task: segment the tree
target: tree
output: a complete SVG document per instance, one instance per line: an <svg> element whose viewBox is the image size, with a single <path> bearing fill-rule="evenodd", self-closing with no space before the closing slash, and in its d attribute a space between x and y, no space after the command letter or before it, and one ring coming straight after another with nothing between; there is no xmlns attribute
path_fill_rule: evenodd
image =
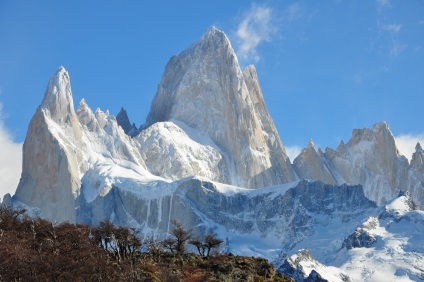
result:
<svg viewBox="0 0 424 282"><path fill-rule="evenodd" d="M223 240L217 238L217 234L216 233L212 233L206 235L201 239L196 238L189 241L189 244L193 245L197 248L199 255L209 257L212 249L217 248L223 243Z"/></svg>
<svg viewBox="0 0 424 282"><path fill-rule="evenodd" d="M162 245L160 241L161 240L155 239L152 237L148 237L145 242L145 243L147 246L147 251L151 254L156 256L162 253L163 251Z"/></svg>
<svg viewBox="0 0 424 282"><path fill-rule="evenodd" d="M203 243L203 240L198 238L193 238L195 239L191 239L188 243L195 246L200 256L205 256L205 247Z"/></svg>
<svg viewBox="0 0 424 282"><path fill-rule="evenodd" d="M218 248L223 242L223 240L217 238L217 234L215 233L211 233L213 234L207 234L204 238L204 245L207 251L206 256L207 257L211 256L210 255L210 251L215 248Z"/></svg>
<svg viewBox="0 0 424 282"><path fill-rule="evenodd" d="M100 222L98 227L93 228L91 233L94 242L98 246L104 250L108 253L115 259L119 262L123 259L127 259L130 258L134 260L136 253L140 250L142 246L142 242L138 236L139 231L133 228L124 227L120 227L114 226L108 219Z"/></svg>
<svg viewBox="0 0 424 282"><path fill-rule="evenodd" d="M185 230L181 223L176 220L172 220L171 222L173 226L173 228L171 231L171 235L175 238L169 238L164 240L163 243L164 247L172 252L181 253L185 253L186 250L185 247L186 244L191 237L191 234L192 230Z"/></svg>

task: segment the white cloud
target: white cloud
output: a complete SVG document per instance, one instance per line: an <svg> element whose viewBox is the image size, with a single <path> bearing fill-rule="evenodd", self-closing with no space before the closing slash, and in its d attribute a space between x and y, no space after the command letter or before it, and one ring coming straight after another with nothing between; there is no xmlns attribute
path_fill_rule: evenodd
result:
<svg viewBox="0 0 424 282"><path fill-rule="evenodd" d="M384 8L389 8L391 7L390 0L377 0L376 3L377 3L377 7L379 11Z"/></svg>
<svg viewBox="0 0 424 282"><path fill-rule="evenodd" d="M389 24L387 25L383 25L382 27L384 30L396 33L400 31L402 27L402 25L400 24Z"/></svg>
<svg viewBox="0 0 424 282"><path fill-rule="evenodd" d="M424 147L424 132L423 134L419 134L415 135L411 134L402 134L395 137L397 147L401 154L408 158L410 161L412 157L412 155L415 151L415 147L418 142Z"/></svg>
<svg viewBox="0 0 424 282"><path fill-rule="evenodd" d="M0 102L0 199L2 199L5 194L9 193L12 195L15 193L20 177L22 166L22 144L13 142L11 135L5 126L3 121L2 114L2 105Z"/></svg>
<svg viewBox="0 0 424 282"><path fill-rule="evenodd" d="M293 146L285 146L286 151L292 163L293 163L294 159L300 154L303 148L299 146L295 145Z"/></svg>
<svg viewBox="0 0 424 282"><path fill-rule="evenodd" d="M269 7L253 4L248 11L244 14L242 19L237 28L236 34L237 38L238 56L244 61L251 61L256 62L260 60L260 57L257 51L258 46L263 42L270 42L272 34L275 34L276 28L273 22L273 10Z"/></svg>

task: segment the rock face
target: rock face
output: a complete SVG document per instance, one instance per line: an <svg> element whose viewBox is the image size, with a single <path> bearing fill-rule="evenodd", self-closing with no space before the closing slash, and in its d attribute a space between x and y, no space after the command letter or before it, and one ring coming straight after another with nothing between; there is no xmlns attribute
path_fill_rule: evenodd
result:
<svg viewBox="0 0 424 282"><path fill-rule="evenodd" d="M414 198L420 205L424 204L424 187L423 183L424 167L422 163L423 151L418 144L410 165L405 157L400 155L396 147L395 140L386 123L381 122L374 125L372 129L355 129L347 145L342 141L336 150L326 148L325 153L320 150L316 152L314 147L309 145L294 161L294 167L300 178L317 179L329 184L336 184L363 185L365 194L370 199L381 205L398 195L400 191L409 190Z"/></svg>
<svg viewBox="0 0 424 282"><path fill-rule="evenodd" d="M221 230L220 236L228 238L230 244L238 244L236 236L245 236L255 238L260 242L271 242L287 251L292 250L294 246L306 238L316 233L317 228L323 228L333 222L342 222L353 227L358 218L362 218L365 211L375 210L376 206L364 196L361 187L341 186L332 186L317 182L302 181L295 183L258 190L243 189L197 178L191 178L171 183L160 182L143 184L139 190L130 189L129 183L121 187L115 186L103 197L98 197L89 203L83 196L78 199L78 222L89 224L96 224L105 217L113 219L115 223L119 224L131 222L133 226L139 228L144 236L165 236L169 233L170 223L173 219L177 219L185 226L193 229L194 234L203 234L212 230ZM240 251L235 248L234 253Z"/></svg>
<svg viewBox="0 0 424 282"><path fill-rule="evenodd" d="M294 160L293 165L299 177L305 179L313 179L322 181L323 182L333 185L337 184L327 165L325 157L320 149L319 149L318 153L316 152L313 141L311 139L307 147L301 151L301 154Z"/></svg>
<svg viewBox="0 0 424 282"><path fill-rule="evenodd" d="M376 239L369 231L375 229L378 225L378 219L374 217L370 217L362 226L357 228L354 233L350 235L343 241L342 248L347 248L345 249L349 250L353 248L370 248L375 244L377 240Z"/></svg>
<svg viewBox="0 0 424 282"><path fill-rule="evenodd" d="M81 186L80 169L79 165L83 156L75 152L74 148L82 147L82 135L79 123L74 110L69 76L66 70L62 67L51 77L42 103L31 120L23 148L23 168L20 182L15 195L15 199L31 206L41 208L42 216L61 221L75 221L75 200L78 195ZM60 126L62 130L56 130Z"/></svg>
<svg viewBox="0 0 424 282"><path fill-rule="evenodd" d="M315 260L307 249L301 249L295 254L290 257L285 259L282 264L277 270L291 277L296 281L301 281L306 282L313 281L317 282L334 281L351 281L349 277L346 274L331 267L328 267L322 264ZM322 276L325 275L325 278Z"/></svg>
<svg viewBox="0 0 424 282"><path fill-rule="evenodd" d="M219 149L226 166L227 173L223 173L218 181L248 188L259 188L293 181L297 178L295 174L273 123L266 109L254 67L248 67L243 74L238 64L237 58L231 45L224 33L212 27L203 36L198 42L177 56L172 57L167 65L156 95L152 103L150 112L147 119L147 127L157 122L169 121L173 119L181 121L190 127L207 133Z"/></svg>
<svg viewBox="0 0 424 282"><path fill-rule="evenodd" d="M132 137L136 136L139 132L137 129L137 128L134 123L132 124L131 124L129 119L127 113L124 108L121 108L120 112L117 114L116 118L118 125L122 127L122 128L126 134Z"/></svg>

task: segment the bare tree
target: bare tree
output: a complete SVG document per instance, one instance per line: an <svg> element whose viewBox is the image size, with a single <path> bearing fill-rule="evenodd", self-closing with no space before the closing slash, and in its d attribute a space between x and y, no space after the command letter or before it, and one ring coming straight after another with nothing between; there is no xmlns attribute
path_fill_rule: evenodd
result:
<svg viewBox="0 0 424 282"><path fill-rule="evenodd" d="M170 238L163 240L163 247L168 250L172 253L176 252L175 251L175 240Z"/></svg>
<svg viewBox="0 0 424 282"><path fill-rule="evenodd" d="M217 234L215 233L211 233L213 234L207 234L204 238L204 246L207 251L206 252L206 257L209 257L210 255L210 251L215 248L218 248L223 242L223 240L217 238Z"/></svg>
<svg viewBox="0 0 424 282"><path fill-rule="evenodd" d="M216 233L212 233L206 235L201 239L196 238L189 241L189 244L193 245L197 248L199 255L209 257L212 249L217 248L223 243L223 240L217 238L217 234Z"/></svg>
<svg viewBox="0 0 424 282"><path fill-rule="evenodd" d="M147 246L147 250L150 254L154 255L158 255L162 253L163 251L163 247L161 243L158 239L154 239L153 237L148 237L145 242L146 246Z"/></svg>
<svg viewBox="0 0 424 282"><path fill-rule="evenodd" d="M181 223L176 220L172 220L171 222L174 226L171 232L171 233L175 238L175 251L178 253L184 253L185 251L185 245L190 238L191 238L191 234L192 230L185 230Z"/></svg>
<svg viewBox="0 0 424 282"><path fill-rule="evenodd" d="M193 238L195 239L191 239L188 243L195 246L200 256L205 256L205 247L202 240L198 238Z"/></svg>
<svg viewBox="0 0 424 282"><path fill-rule="evenodd" d="M170 252L183 253L186 251L185 246L188 241L191 237L191 230L187 230L183 227L181 223L176 220L172 220L171 222L173 226L173 229L171 230L171 234L174 238L169 238L164 240L163 243L164 248L169 250Z"/></svg>

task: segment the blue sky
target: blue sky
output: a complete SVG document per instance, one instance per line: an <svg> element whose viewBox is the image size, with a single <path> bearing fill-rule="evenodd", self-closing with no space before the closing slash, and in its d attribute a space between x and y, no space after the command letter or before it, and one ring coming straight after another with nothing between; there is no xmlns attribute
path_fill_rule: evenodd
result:
<svg viewBox="0 0 424 282"><path fill-rule="evenodd" d="M126 109L132 122L143 124L168 59L183 50L198 39L209 26L214 25L226 33L235 49L242 67L251 64L256 66L264 97L284 144L292 151L306 146L309 139L313 139L317 147L336 147L341 139L348 140L353 128L371 127L377 121L386 121L399 141L400 151L413 150L417 140L424 140L424 128L422 116L424 97L424 2L420 0L400 1L387 0L365 1L244 1L49 1L0 1L0 163L8 165L0 167L0 174L9 175L13 184L20 172L20 151L30 119L41 102L50 76L61 64L70 72L75 105L84 97L91 108L100 108L116 115L122 106Z"/></svg>

